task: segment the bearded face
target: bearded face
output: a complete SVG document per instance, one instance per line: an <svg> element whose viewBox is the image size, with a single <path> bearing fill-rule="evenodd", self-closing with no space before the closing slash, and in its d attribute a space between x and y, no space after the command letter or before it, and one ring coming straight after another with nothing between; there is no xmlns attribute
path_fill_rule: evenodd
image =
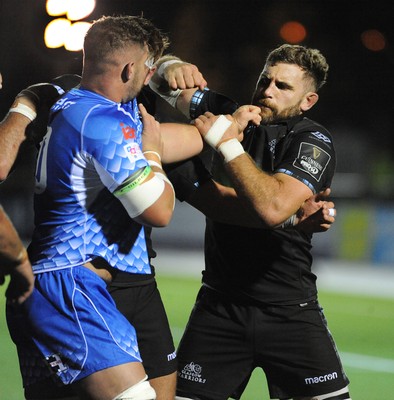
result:
<svg viewBox="0 0 394 400"><path fill-rule="evenodd" d="M257 101L253 100L253 104L260 107L261 110L260 115L262 118L262 123L266 124L270 124L286 119L293 117L297 115L301 114L300 106L301 100L296 104L280 110L276 105L271 103L268 99L262 99Z"/></svg>
<svg viewBox="0 0 394 400"><path fill-rule="evenodd" d="M260 107L261 111L262 123L267 124L272 123L298 115L302 114L301 104L305 98L307 92L307 88L304 73L299 66L292 64L280 63L276 65L265 67L260 76L252 97L252 104Z"/></svg>

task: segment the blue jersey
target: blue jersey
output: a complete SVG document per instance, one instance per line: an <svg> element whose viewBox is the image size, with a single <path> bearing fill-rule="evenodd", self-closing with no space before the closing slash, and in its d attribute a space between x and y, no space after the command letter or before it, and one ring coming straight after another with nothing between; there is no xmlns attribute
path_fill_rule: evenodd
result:
<svg viewBox="0 0 394 400"><path fill-rule="evenodd" d="M117 103L85 89L73 89L64 96L51 108L51 120L47 134L42 141L37 161L34 203L35 211L35 229L29 249L29 254L35 273L72 267L86 263L97 257L102 257L114 268L131 273L146 274L151 273L143 227L131 219L120 202L112 193L123 181L137 170L149 165L141 150L142 123L140 119L136 100L123 104Z"/></svg>

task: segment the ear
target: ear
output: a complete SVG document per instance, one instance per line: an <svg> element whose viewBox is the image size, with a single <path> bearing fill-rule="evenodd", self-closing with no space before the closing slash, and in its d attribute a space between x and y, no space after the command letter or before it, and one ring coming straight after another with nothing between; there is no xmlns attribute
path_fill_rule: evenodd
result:
<svg viewBox="0 0 394 400"><path fill-rule="evenodd" d="M129 62L131 63L126 64L123 69L121 73L121 76L122 80L124 83L130 80L133 74L134 70L134 62Z"/></svg>
<svg viewBox="0 0 394 400"><path fill-rule="evenodd" d="M301 110L304 112L312 108L317 102L319 98L318 94L314 92L307 92L305 96L300 105Z"/></svg>

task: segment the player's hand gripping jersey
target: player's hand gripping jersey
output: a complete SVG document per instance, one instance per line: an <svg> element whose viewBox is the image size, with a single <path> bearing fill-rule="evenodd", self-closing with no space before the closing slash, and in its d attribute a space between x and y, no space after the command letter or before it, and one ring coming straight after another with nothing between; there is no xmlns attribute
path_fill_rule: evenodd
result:
<svg viewBox="0 0 394 400"><path fill-rule="evenodd" d="M145 168L148 164L141 150L142 123L140 119L136 99L126 104L116 103L90 91L82 89L73 89L60 99L52 108L48 132L41 143L36 172L35 205L35 229L29 252L35 273L65 268L83 264L97 257L102 257L112 266L126 272L145 274L151 272L147 252L143 227L132 220L118 199L112 194L118 186L137 170Z"/></svg>

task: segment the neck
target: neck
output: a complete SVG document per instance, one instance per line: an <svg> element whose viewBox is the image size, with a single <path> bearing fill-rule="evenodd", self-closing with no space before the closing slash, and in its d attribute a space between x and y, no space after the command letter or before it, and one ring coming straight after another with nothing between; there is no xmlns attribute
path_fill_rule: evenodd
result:
<svg viewBox="0 0 394 400"><path fill-rule="evenodd" d="M121 83L118 83L114 78L107 75L102 75L86 76L82 75L81 86L87 89L111 100L118 103L122 101L123 88Z"/></svg>

